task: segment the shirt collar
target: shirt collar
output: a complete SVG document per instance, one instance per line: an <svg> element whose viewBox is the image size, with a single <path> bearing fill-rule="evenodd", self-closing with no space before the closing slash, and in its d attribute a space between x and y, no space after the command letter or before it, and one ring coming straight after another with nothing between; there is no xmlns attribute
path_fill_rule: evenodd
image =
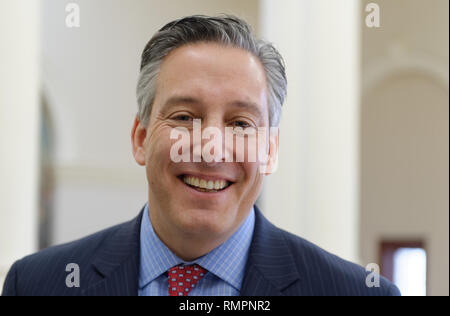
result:
<svg viewBox="0 0 450 316"><path fill-rule="evenodd" d="M139 287L143 288L151 282L174 266L180 264L191 264L196 263L206 269L217 277L229 284L239 291L241 287L248 255L248 251L252 240L255 221L255 216L253 207L247 218L234 234L225 242L207 254L191 262L187 262L177 257L159 238L154 231L150 220L149 213L148 202L144 209L141 227L140 249L141 251L140 262Z"/></svg>

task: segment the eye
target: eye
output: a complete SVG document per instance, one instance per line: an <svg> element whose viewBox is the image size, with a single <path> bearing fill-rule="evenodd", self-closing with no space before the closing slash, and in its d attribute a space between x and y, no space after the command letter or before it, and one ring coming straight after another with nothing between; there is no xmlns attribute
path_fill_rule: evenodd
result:
<svg viewBox="0 0 450 316"><path fill-rule="evenodd" d="M252 126L248 123L244 121L235 121L232 123L234 127L240 127L245 129L246 128L250 127Z"/></svg>
<svg viewBox="0 0 450 316"><path fill-rule="evenodd" d="M180 115L178 115L174 117L175 120L182 121L188 121L192 120L192 117L188 115L184 114Z"/></svg>

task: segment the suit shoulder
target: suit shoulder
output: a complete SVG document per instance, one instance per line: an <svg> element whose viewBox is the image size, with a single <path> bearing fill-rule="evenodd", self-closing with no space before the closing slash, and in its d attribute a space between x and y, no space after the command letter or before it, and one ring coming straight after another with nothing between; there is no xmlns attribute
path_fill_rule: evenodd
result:
<svg viewBox="0 0 450 316"><path fill-rule="evenodd" d="M53 284L65 284L65 279L67 275L66 268L68 265L74 263L78 265L81 271L85 271L93 257L106 239L120 229L123 224L119 224L71 242L50 247L33 254L27 256L15 262L8 274L4 286L3 295L54 295L57 288L50 285Z"/></svg>
<svg viewBox="0 0 450 316"><path fill-rule="evenodd" d="M382 276L379 276L379 286L370 286L371 282L367 283L366 280L374 281L371 272L359 265L341 258L300 237L280 229L287 242L298 268L304 282L308 282L310 288L315 295L400 295L399 291L392 283Z"/></svg>

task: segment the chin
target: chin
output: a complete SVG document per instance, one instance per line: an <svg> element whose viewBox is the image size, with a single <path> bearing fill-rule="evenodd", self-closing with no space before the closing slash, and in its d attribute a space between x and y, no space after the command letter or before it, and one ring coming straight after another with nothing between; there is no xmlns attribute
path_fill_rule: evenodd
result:
<svg viewBox="0 0 450 316"><path fill-rule="evenodd" d="M223 211L218 210L194 208L188 209L185 208L179 218L182 230L189 234L198 235L219 235L223 234L228 231L230 226L229 219L220 215L224 214Z"/></svg>

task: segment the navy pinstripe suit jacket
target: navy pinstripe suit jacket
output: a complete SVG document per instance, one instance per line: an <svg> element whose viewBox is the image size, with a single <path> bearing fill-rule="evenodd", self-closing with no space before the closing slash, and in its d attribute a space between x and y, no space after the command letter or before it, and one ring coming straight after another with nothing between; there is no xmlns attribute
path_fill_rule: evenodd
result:
<svg viewBox="0 0 450 316"><path fill-rule="evenodd" d="M23 295L138 295L138 286L141 214L132 220L70 243L49 248L19 260L11 268L7 276L2 294L6 296ZM382 276L379 287L366 287L366 279L368 272L363 268L329 253L301 238L280 229L271 224L255 206L255 228L241 291L242 296L316 295L399 295L399 290ZM77 263L80 269L80 287L67 287L66 280L67 275L66 266L70 263Z"/></svg>

